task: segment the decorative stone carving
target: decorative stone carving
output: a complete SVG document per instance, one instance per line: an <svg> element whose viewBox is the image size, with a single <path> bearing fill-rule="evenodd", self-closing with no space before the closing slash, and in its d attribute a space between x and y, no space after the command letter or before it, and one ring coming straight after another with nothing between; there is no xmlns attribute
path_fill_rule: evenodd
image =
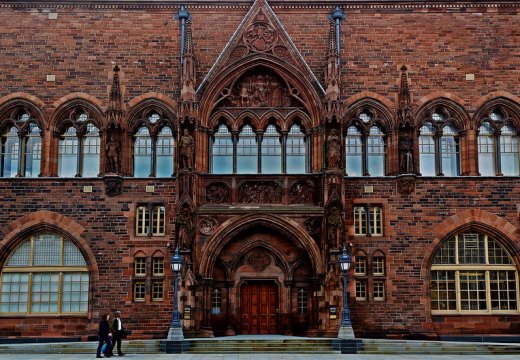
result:
<svg viewBox="0 0 520 360"><path fill-rule="evenodd" d="M342 222L341 210L338 206L334 204L329 208L327 220L327 236L330 248L339 249L341 244Z"/></svg>
<svg viewBox="0 0 520 360"><path fill-rule="evenodd" d="M408 76L407 71L408 71L407 67L403 65L401 68L401 78L400 89L398 98L399 106L397 113L400 123L400 128L410 127L414 127L413 111L412 113L411 98L408 83Z"/></svg>
<svg viewBox="0 0 520 360"><path fill-rule="evenodd" d="M411 174L414 172L413 165L414 161L413 160L413 147L412 142L408 136L402 136L399 141L399 172L402 174Z"/></svg>
<svg viewBox="0 0 520 360"><path fill-rule="evenodd" d="M256 204L277 204L281 203L282 197L282 189L280 185L275 182L271 181L266 181L264 182L245 182L239 187L238 200L239 203Z"/></svg>
<svg viewBox="0 0 520 360"><path fill-rule="evenodd" d="M309 233L314 239L318 241L318 244L321 238L322 222L322 218L318 217L308 217L310 218L306 219L304 223L305 227Z"/></svg>
<svg viewBox="0 0 520 360"><path fill-rule="evenodd" d="M212 217L204 217L199 220L199 229L200 233L207 236L212 235L214 231L218 225L218 223L216 219Z"/></svg>
<svg viewBox="0 0 520 360"><path fill-rule="evenodd" d="M260 249L255 249L248 254L247 258L246 263L252 267L255 271L260 272L264 271L271 263L271 259L269 255L264 251Z"/></svg>
<svg viewBox="0 0 520 360"><path fill-rule="evenodd" d="M249 51L247 47L242 45L238 45L240 46L235 47L230 55L230 58L234 60L239 59L247 55Z"/></svg>
<svg viewBox="0 0 520 360"><path fill-rule="evenodd" d="M309 180L305 181L299 181L292 185L290 192L290 204L313 204L314 200L315 186L313 181Z"/></svg>
<svg viewBox="0 0 520 360"><path fill-rule="evenodd" d="M290 92L282 81L275 75L267 73L255 73L246 76L240 79L231 90L222 92L228 97L222 101L222 107L228 107L294 107L295 105Z"/></svg>
<svg viewBox="0 0 520 360"><path fill-rule="evenodd" d="M180 140L179 146L180 150L180 169L192 169L193 165L195 146L195 142L192 136L189 134L188 129L184 129L183 135Z"/></svg>
<svg viewBox="0 0 520 360"><path fill-rule="evenodd" d="M268 51L277 43L278 37L277 31L269 24L265 22L256 22L251 25L244 33L243 38L244 42L248 47L251 50L255 52L264 52Z"/></svg>
<svg viewBox="0 0 520 360"><path fill-rule="evenodd" d="M224 183L220 182L215 182L208 185L206 189L206 203L211 204L224 204L230 202L230 191L229 186Z"/></svg>
<svg viewBox="0 0 520 360"><path fill-rule="evenodd" d="M415 176L411 175L406 175L404 176L398 177L397 182L397 189L399 193L404 195L408 195L414 192L415 190L415 183L416 181Z"/></svg>
<svg viewBox="0 0 520 360"><path fill-rule="evenodd" d="M328 137L326 142L327 148L327 153L328 169L337 169L340 167L341 151L341 143L336 129L332 129Z"/></svg>
<svg viewBox="0 0 520 360"><path fill-rule="evenodd" d="M105 190L105 192L107 196L112 197L120 195L122 192L122 178L118 176L108 176L104 178Z"/></svg>
<svg viewBox="0 0 520 360"><path fill-rule="evenodd" d="M185 249L190 250L192 245L193 233L193 224L192 217L189 206L185 206L183 205L180 210L178 215L175 220L177 231L177 246L181 249Z"/></svg>

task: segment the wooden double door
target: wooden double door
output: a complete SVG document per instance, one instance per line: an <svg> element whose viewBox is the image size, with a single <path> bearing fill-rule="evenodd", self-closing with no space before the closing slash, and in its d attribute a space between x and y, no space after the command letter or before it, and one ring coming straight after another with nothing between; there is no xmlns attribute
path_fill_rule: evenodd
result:
<svg viewBox="0 0 520 360"><path fill-rule="evenodd" d="M251 281L241 286L240 293L240 330L241 334L278 334L279 299L279 288L274 281Z"/></svg>

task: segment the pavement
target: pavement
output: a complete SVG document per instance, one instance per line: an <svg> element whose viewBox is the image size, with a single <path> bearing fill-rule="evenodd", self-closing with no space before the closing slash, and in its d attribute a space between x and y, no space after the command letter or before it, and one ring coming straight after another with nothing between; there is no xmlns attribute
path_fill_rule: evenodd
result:
<svg viewBox="0 0 520 360"><path fill-rule="evenodd" d="M347 359L350 360L446 360L450 359L469 360L519 360L519 355L391 355L385 354L379 355L365 354L349 355L325 354L227 354L223 355L213 354L209 355L203 354L183 354L179 355L167 354L128 354L123 357L119 357L115 356L110 359L117 360L145 360L149 359L156 360L323 360ZM79 360L96 359L95 354L44 354L40 355L30 354L0 354L0 360Z"/></svg>

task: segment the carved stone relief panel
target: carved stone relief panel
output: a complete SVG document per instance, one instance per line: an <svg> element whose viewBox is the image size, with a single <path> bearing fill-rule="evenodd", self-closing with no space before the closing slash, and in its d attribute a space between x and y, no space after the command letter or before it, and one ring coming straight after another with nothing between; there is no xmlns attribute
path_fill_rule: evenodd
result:
<svg viewBox="0 0 520 360"><path fill-rule="evenodd" d="M248 254L245 262L252 267L255 271L260 272L264 271L271 263L271 258L267 252L261 249L254 249Z"/></svg>
<svg viewBox="0 0 520 360"><path fill-rule="evenodd" d="M214 182L209 184L206 188L206 203L211 204L223 204L230 203L230 189L228 185L222 182Z"/></svg>
<svg viewBox="0 0 520 360"><path fill-rule="evenodd" d="M256 204L278 204L282 202L282 189L281 185L276 182L272 181L248 181L239 186L238 201L239 203Z"/></svg>
<svg viewBox="0 0 520 360"><path fill-rule="evenodd" d="M315 195L316 189L314 181L310 180L304 181L299 181L293 184L290 189L290 204L313 204Z"/></svg>
<svg viewBox="0 0 520 360"><path fill-rule="evenodd" d="M199 220L199 230L201 234L208 236L213 234L218 225L218 223L216 219L212 217L204 217Z"/></svg>

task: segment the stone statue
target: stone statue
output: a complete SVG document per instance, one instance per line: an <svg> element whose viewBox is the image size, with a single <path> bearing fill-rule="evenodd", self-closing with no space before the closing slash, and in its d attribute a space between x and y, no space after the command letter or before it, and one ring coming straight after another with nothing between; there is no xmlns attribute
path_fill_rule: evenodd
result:
<svg viewBox="0 0 520 360"><path fill-rule="evenodd" d="M194 154L195 148L195 142L193 138L189 133L187 129L184 129L183 135L180 140L180 169L192 169L193 165Z"/></svg>
<svg viewBox="0 0 520 360"><path fill-rule="evenodd" d="M327 220L328 230L327 228L328 233L327 236L329 244L331 248L339 249L341 240L341 227L342 221L341 212L339 207L335 205L331 206Z"/></svg>
<svg viewBox="0 0 520 360"><path fill-rule="evenodd" d="M412 144L408 136L401 139L399 148L400 152L400 160L399 165L400 169L400 173L408 174L413 173L413 161Z"/></svg>
<svg viewBox="0 0 520 360"><path fill-rule="evenodd" d="M341 149L340 139L337 133L337 129L332 129L326 141L327 151L328 169L339 169Z"/></svg>
<svg viewBox="0 0 520 360"><path fill-rule="evenodd" d="M175 221L178 228L177 246L181 249L191 249L192 243L192 234L193 224L190 213L188 208L181 208L180 212Z"/></svg>
<svg viewBox="0 0 520 360"><path fill-rule="evenodd" d="M112 135L109 142L107 142L106 147L106 161L107 159L106 167L107 173L114 173L119 174L120 170L119 164L120 152L120 147L119 142L115 140L113 135Z"/></svg>

